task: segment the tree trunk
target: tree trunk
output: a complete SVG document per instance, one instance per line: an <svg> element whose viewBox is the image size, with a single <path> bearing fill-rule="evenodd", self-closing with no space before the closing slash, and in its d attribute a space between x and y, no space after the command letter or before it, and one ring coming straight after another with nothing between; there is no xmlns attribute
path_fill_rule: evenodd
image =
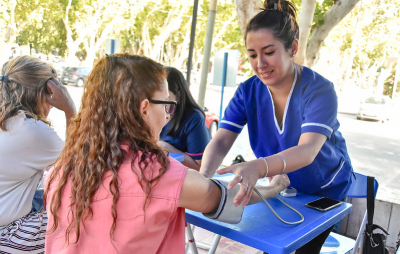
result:
<svg viewBox="0 0 400 254"><path fill-rule="evenodd" d="M64 25L66 30L66 36L67 36L66 40L66 44L68 48L68 55L66 60L69 61L74 61L76 60L75 55L79 48L80 43L84 40L80 34L78 39L74 41L72 37L72 31L69 25L69 11L71 7L71 4L72 0L69 0L67 6L65 10L65 16L63 20ZM63 6L60 4L59 2L60 6Z"/></svg>
<svg viewBox="0 0 400 254"><path fill-rule="evenodd" d="M141 28L141 36L142 38L140 47L143 52L143 55L148 56L150 56L150 52L152 52L152 48L151 39L149 33L149 29L147 24L148 18L149 16L155 12L158 8L158 4L156 4L156 5L148 14L146 19Z"/></svg>
<svg viewBox="0 0 400 254"><path fill-rule="evenodd" d="M89 67L92 67L96 54L96 53L100 48L103 43L104 43L108 36L112 31L114 26L119 22L121 21L121 17L122 9L120 8L121 9L115 13L117 13L110 23L109 22L103 30L100 36L97 40L95 40L96 36L96 34L92 34L90 37L90 42L87 48L86 49L87 52L86 63ZM103 22L97 22L99 23L97 26L95 31L98 31L98 27L99 29L102 23Z"/></svg>
<svg viewBox="0 0 400 254"><path fill-rule="evenodd" d="M149 56L149 55L151 51L151 42L149 32L149 28L147 27L147 23L144 23L144 24L141 30L142 36L142 43L143 43L142 47L143 53L145 56Z"/></svg>
<svg viewBox="0 0 400 254"><path fill-rule="evenodd" d="M263 6L261 1L259 0L234 0L235 4L237 16L238 17L239 27L241 31L243 38L245 35L246 27L251 18L253 18L256 14L260 12L260 8L264 7Z"/></svg>
<svg viewBox="0 0 400 254"><path fill-rule="evenodd" d="M309 67L313 66L317 63L319 51L324 41L327 37L330 31L351 11L360 0L337 0L328 12L324 16L324 24L319 26L313 31L308 43L306 54L306 60L304 64Z"/></svg>
<svg viewBox="0 0 400 254"><path fill-rule="evenodd" d="M306 52L307 45L312 25L315 10L316 4L316 0L303 0L301 4L301 7L299 19L299 31L300 29L299 38L299 47L298 51L296 55L296 62L299 64L304 65L304 63Z"/></svg>
<svg viewBox="0 0 400 254"><path fill-rule="evenodd" d="M17 1L16 0L12 0L11 2L10 13L9 15L10 17L8 21L8 24L5 30L4 37L3 39L6 47L10 50L11 48L12 43L16 40L17 30L16 24L15 21L15 11L17 3Z"/></svg>
<svg viewBox="0 0 400 254"><path fill-rule="evenodd" d="M191 17L186 25L187 29L186 28L186 33L183 41L181 45L178 45L176 49L174 65L172 66L176 66L178 68L182 68L184 62L188 57L188 51L190 40L191 31L190 27L192 22L192 17Z"/></svg>
<svg viewBox="0 0 400 254"><path fill-rule="evenodd" d="M350 51L350 54L349 58L347 62L347 66L344 80L343 80L341 88L344 88L345 84L346 85L352 74L352 71L353 61L356 54L356 50L357 42L361 32L360 25L360 18L361 20L363 14L363 10L362 6L363 2L361 0L361 2L357 19L355 27L355 30L353 34L353 38Z"/></svg>
<svg viewBox="0 0 400 254"><path fill-rule="evenodd" d="M214 52L215 44L222 36L223 35L224 35L227 28L232 22L236 17L236 13L233 13L233 14L228 20L224 22L222 27L221 28L218 32L216 36L213 38L212 43L212 47L211 52Z"/></svg>
<svg viewBox="0 0 400 254"><path fill-rule="evenodd" d="M165 42L170 36L172 33L176 31L180 27L182 20L183 15L186 10L186 9L183 5L177 17L171 20L170 22L167 18L167 22L168 22L166 26L161 33L156 39L156 43L154 44L152 52L150 56L152 59L156 59L160 57L161 57L161 51Z"/></svg>

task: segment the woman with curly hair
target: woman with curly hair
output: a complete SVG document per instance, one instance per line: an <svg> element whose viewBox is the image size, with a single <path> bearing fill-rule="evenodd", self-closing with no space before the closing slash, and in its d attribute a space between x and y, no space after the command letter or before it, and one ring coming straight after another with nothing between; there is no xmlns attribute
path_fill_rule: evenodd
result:
<svg viewBox="0 0 400 254"><path fill-rule="evenodd" d="M144 57L122 54L104 57L97 63L89 77L85 87L80 111L69 128L69 135L64 148L54 167L46 180L44 198L49 218L46 242L46 253L184 253L185 208L205 213L210 217L223 218L224 204L234 204L224 199L231 191L218 181L206 179L198 172L187 168L177 161L168 156L167 152L157 145L161 130L175 109L176 102L169 99L165 70L162 65ZM276 177L272 185L261 190L266 198L273 196L289 184L288 178L284 176ZM251 202L261 201L254 197ZM221 190L228 194L221 196ZM233 210L242 208L230 206Z"/></svg>
<svg viewBox="0 0 400 254"><path fill-rule="evenodd" d="M40 212L32 209L32 201L39 182L46 167L57 159L63 147L64 143L50 126L50 122L46 119L50 110L53 106L65 112L67 125L76 112L75 107L66 89L56 79L56 71L49 65L36 58L28 56L20 56L6 62L2 67L0 79L0 220L0 253L43 253L44 247L44 234L46 230L47 218L46 211L40 217Z"/></svg>

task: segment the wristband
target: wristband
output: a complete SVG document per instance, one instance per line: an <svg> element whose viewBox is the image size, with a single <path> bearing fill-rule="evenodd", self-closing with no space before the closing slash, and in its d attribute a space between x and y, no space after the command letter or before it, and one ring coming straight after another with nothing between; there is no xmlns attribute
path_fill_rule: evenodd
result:
<svg viewBox="0 0 400 254"><path fill-rule="evenodd" d="M265 179L268 175L269 171L269 167L267 162L265 158L266 157L259 157L261 158L265 161L267 169L267 172L264 177Z"/></svg>
<svg viewBox="0 0 400 254"><path fill-rule="evenodd" d="M282 158L284 165L282 172L279 174L283 174L286 168L286 162L283 156L279 154L276 154Z"/></svg>

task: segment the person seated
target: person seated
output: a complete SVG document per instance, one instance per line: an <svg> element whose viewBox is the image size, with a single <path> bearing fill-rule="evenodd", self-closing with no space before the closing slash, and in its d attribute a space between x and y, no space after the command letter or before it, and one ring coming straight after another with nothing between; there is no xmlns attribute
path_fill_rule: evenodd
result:
<svg viewBox="0 0 400 254"><path fill-rule="evenodd" d="M181 163L190 168L199 171L201 164L202 155L207 145L210 141L210 135L207 127L205 123L205 115L203 111L193 98L186 82L181 72L175 68L171 67L165 67L167 74L167 79L170 98L178 103L174 114L171 115L168 122L161 131L160 138L158 145L172 153L184 154L184 159Z"/></svg>
<svg viewBox="0 0 400 254"><path fill-rule="evenodd" d="M80 111L73 121L64 149L45 179L44 191L44 201L48 214L48 233L46 237L45 253L185 253L185 208L205 213L209 217L223 221L236 223L240 221L242 206L234 207L232 199L237 193L239 188L227 189L228 182L203 177L199 172L189 169L168 155L157 143L162 129L174 110L176 102L170 100L165 71L162 65L144 57L124 54L103 57L95 66L88 79L83 97ZM274 178L270 186L259 189L266 198L272 197L288 186L289 182L286 174ZM255 193L249 202L260 202L260 198ZM239 216L239 220L229 217L231 211Z"/></svg>
<svg viewBox="0 0 400 254"><path fill-rule="evenodd" d="M75 107L66 89L56 80L57 76L56 71L49 65L37 58L26 56L20 56L10 60L3 65L0 78L0 196L0 253L44 253L44 234L46 230L47 220L46 211L40 217L40 211L32 210L32 202L36 189L46 167L55 161L63 148L64 143L50 126L50 122L46 119L50 110L53 106L65 112L67 123L76 113Z"/></svg>

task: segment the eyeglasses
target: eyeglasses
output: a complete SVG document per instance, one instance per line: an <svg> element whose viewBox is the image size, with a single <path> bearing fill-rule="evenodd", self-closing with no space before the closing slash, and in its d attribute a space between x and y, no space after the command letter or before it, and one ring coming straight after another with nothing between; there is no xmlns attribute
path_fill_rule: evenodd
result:
<svg viewBox="0 0 400 254"><path fill-rule="evenodd" d="M149 99L149 102L153 104L165 104L165 112L170 115L173 115L175 113L176 107L178 103L175 101L171 101L155 100Z"/></svg>

